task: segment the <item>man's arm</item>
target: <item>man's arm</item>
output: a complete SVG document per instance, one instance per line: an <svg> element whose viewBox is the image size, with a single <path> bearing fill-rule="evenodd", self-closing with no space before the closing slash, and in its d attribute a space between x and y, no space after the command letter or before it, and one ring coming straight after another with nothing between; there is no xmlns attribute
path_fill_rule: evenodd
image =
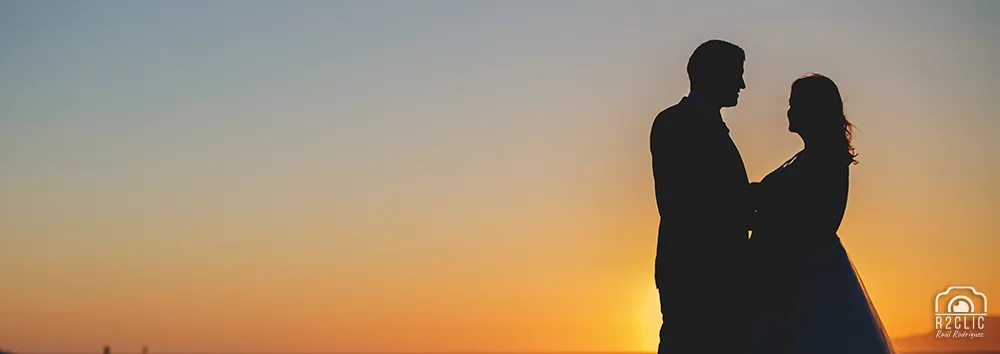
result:
<svg viewBox="0 0 1000 354"><path fill-rule="evenodd" d="M716 175L707 160L703 157L705 150L694 131L668 119L662 119L654 129L651 139L651 147L657 203L661 217L665 219L670 228L682 230L694 228L704 229L712 226L711 216L716 214L718 191L714 190Z"/></svg>

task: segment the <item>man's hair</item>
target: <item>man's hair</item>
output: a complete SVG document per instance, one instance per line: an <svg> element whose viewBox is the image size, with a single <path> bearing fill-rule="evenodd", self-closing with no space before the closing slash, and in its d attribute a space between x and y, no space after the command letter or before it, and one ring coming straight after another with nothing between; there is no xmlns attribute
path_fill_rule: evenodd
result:
<svg viewBox="0 0 1000 354"><path fill-rule="evenodd" d="M703 43L696 48L689 59L687 66L687 71L690 81L693 83L702 78L710 77L712 72L722 67L732 65L736 63L742 63L745 59L745 53L743 49L732 43L717 39L713 39Z"/></svg>

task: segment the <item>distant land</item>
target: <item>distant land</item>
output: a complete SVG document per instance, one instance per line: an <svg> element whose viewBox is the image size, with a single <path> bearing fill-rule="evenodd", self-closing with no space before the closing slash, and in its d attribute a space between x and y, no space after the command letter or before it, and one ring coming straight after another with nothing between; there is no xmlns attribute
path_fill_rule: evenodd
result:
<svg viewBox="0 0 1000 354"><path fill-rule="evenodd" d="M897 352L901 354L1000 354L1000 316L985 316L985 324L982 338L936 338L936 329L922 334L892 339L893 345ZM574 351L570 352L536 352L532 353L524 352L478 352L471 351L463 352L377 353L381 354L655 354L655 352L630 352L626 351L614 352L601 351L597 352ZM125 350L118 352L112 350L111 354L141 353L135 348L128 348L134 350ZM22 353L0 348L0 354L40 354L38 353ZM92 352L78 353L74 354L100 354L102 348L98 347ZM332 351L326 354L377 354L375 353L348 353ZM197 353L201 354L238 354L236 353ZM166 352L160 353L150 350L151 354L171 354ZM272 354L297 354L295 353L268 353ZM70 354L68 353L45 353L49 354Z"/></svg>
<svg viewBox="0 0 1000 354"><path fill-rule="evenodd" d="M962 349L964 345L955 345L957 346L934 344L921 347L914 347L912 343L928 343L926 342L908 342L924 335L903 338L893 342L898 354L1000 354L1000 349L992 349L988 347L966 346L972 349ZM186 353L178 353L164 352L155 354L658 354L654 352L633 352L629 351L613 352L600 351L596 352L485 352L471 352L400 352L396 353L390 352L331 352L283 353L278 352L256 353L246 353L224 352L214 353L210 352ZM0 351L0 354L101 354L100 349L90 352L52 353L20 353L9 351ZM141 354L141 352L132 350L133 351L123 351L117 354ZM896 341L906 341L901 347ZM931 340L940 340L932 337Z"/></svg>
<svg viewBox="0 0 1000 354"><path fill-rule="evenodd" d="M1000 316L986 316L982 338L936 338L936 329L923 334L899 338L893 338L893 345L899 353L921 353L950 354L983 353L1000 354Z"/></svg>

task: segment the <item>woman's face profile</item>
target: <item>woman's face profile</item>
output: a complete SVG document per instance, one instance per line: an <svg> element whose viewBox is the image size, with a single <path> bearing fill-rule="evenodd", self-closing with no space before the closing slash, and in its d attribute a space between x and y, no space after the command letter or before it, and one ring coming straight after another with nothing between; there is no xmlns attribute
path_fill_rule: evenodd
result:
<svg viewBox="0 0 1000 354"><path fill-rule="evenodd" d="M798 133L801 126L801 116L800 109L797 109L796 105L794 101L794 94L789 97L789 109L787 110L788 126L788 130L794 133Z"/></svg>

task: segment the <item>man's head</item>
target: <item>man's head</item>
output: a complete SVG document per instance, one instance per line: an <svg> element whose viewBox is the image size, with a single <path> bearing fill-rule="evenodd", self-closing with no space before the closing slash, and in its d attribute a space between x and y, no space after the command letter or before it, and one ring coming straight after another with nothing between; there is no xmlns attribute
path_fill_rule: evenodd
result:
<svg viewBox="0 0 1000 354"><path fill-rule="evenodd" d="M709 40L696 48L689 60L687 67L691 91L698 93L711 103L720 107L732 107L737 105L740 90L747 88L743 77L744 71L745 51L737 45L721 40Z"/></svg>

